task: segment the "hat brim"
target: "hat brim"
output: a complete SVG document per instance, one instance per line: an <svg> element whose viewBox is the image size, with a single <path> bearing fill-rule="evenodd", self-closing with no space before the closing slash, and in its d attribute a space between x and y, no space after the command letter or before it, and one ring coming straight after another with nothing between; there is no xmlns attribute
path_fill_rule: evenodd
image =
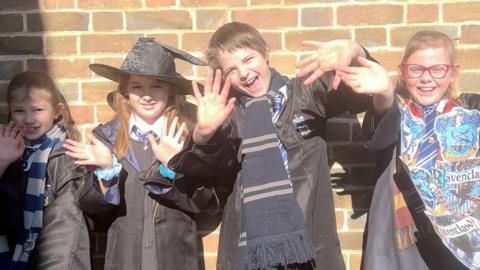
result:
<svg viewBox="0 0 480 270"><path fill-rule="evenodd" d="M129 72L110 66L102 64L90 64L89 67L92 71L101 76L116 82L119 83L121 78L125 76L135 75L142 76L150 77L165 82L169 83L175 86L175 90L177 94L188 95L193 95L192 81L187 79L176 73L176 76L158 75L154 75L141 73ZM201 87L200 83L198 87Z"/></svg>

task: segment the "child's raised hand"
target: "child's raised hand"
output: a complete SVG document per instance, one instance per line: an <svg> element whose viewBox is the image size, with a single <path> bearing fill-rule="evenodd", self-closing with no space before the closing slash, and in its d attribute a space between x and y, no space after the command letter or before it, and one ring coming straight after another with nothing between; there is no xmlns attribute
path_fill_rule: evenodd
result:
<svg viewBox="0 0 480 270"><path fill-rule="evenodd" d="M357 60L362 67L347 67L337 70L337 75L341 77L345 84L351 87L354 92L369 94L374 94L373 105L376 113L383 113L388 110L393 103L394 97L394 85L385 68L375 62L374 62L362 57L358 57Z"/></svg>
<svg viewBox="0 0 480 270"><path fill-rule="evenodd" d="M182 134L186 127L186 123L182 123L176 132L175 131L177 127L178 117L175 117L169 128L167 123L167 119L163 120L162 134L159 142L157 143L154 138L152 134L148 134L147 137L152 147L153 152L158 160L166 166L171 158L181 151L185 140L181 138Z"/></svg>
<svg viewBox="0 0 480 270"><path fill-rule="evenodd" d="M68 138L63 146L66 150L67 148L66 154L76 159L75 164L80 165L93 165L99 167L103 169L109 169L113 166L111 150L107 146L94 136L92 134L88 134L88 138L91 144L87 144L69 139Z"/></svg>
<svg viewBox="0 0 480 270"><path fill-rule="evenodd" d="M316 50L316 52L297 63L296 66L299 70L296 75L298 77L303 77L309 74L311 75L304 81L304 84L310 84L325 73L325 72L348 66L353 61L351 60L363 52L362 48L357 44L350 40L333 40L328 42L306 41L301 42L303 45L311 47ZM339 76L335 75L333 82L333 88L336 90L341 80Z"/></svg>
<svg viewBox="0 0 480 270"><path fill-rule="evenodd" d="M227 100L230 89L230 79L229 75L225 80L223 87L221 87L221 71L216 69L214 81L212 85L212 71L208 72L204 88L204 93L202 94L199 90L197 84L193 82L193 88L197 103L197 123L193 132L193 141L198 144L206 143L213 135L226 119L234 107L235 98L231 98Z"/></svg>
<svg viewBox="0 0 480 270"><path fill-rule="evenodd" d="M6 125L0 127L0 146L2 149L0 152L0 166L8 166L13 162L21 157L24 151L25 147L22 130L12 122L11 122Z"/></svg>

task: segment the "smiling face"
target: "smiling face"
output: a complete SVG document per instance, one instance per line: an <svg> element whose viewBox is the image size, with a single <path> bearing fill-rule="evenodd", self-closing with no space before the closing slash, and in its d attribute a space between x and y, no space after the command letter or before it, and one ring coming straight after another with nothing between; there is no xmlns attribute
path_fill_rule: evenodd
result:
<svg viewBox="0 0 480 270"><path fill-rule="evenodd" d="M13 122L20 127L24 129L24 138L31 141L38 139L50 130L52 127L56 118L59 117L59 108L54 108L52 105L51 100L50 93L42 89L33 89L27 92L19 89L18 95L14 93L14 97L9 106L10 114ZM59 107L63 104L58 104Z"/></svg>
<svg viewBox="0 0 480 270"><path fill-rule="evenodd" d="M125 88L129 103L136 116L137 116L148 124L152 124L159 119L166 108L171 90L170 84L149 77L133 75L131 75L128 81Z"/></svg>
<svg viewBox="0 0 480 270"><path fill-rule="evenodd" d="M424 71L422 75L417 78L412 78L407 71L407 66L412 65L418 65L427 68L437 65L454 65L450 61L450 57L447 50L442 46L438 46L418 50L412 53L405 62L399 69L399 74L404 81L410 97L419 104L425 106L438 102L441 98L445 96L450 86L457 78L457 72L454 72L451 67L447 70L446 75L442 78L436 78L432 77L431 72L437 72L433 70Z"/></svg>
<svg viewBox="0 0 480 270"><path fill-rule="evenodd" d="M232 85L236 90L247 94L253 97L259 97L267 93L270 81L270 70L266 58L257 51L249 48L240 48L230 51L223 50L219 52L218 61L222 69L224 76L230 76Z"/></svg>

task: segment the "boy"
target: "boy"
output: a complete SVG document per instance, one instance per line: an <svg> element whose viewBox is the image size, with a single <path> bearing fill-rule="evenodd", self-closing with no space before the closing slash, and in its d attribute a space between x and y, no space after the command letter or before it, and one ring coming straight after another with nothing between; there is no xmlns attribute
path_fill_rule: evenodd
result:
<svg viewBox="0 0 480 270"><path fill-rule="evenodd" d="M330 183L325 134L327 118L348 110L353 113L364 111L371 102L370 96L355 94L337 79L332 70L347 65L358 56L365 56L366 52L358 45L350 41L333 41L328 43L308 42L303 43L318 48L317 53L301 61L297 67L301 67L298 77L311 74L309 78L289 80L268 66L268 46L258 31L248 24L233 22L222 26L212 36L207 53L208 62L213 69L221 69L226 82L220 91L221 72L217 70L213 83L209 73L203 94L194 86L198 107L198 122L183 154L193 159L202 159L212 173L226 185L229 179L236 179L224 210L218 254L217 269L345 269L336 229L334 207ZM235 91L227 102L230 84ZM185 166L184 170L198 169ZM330 91L337 85L337 91Z"/></svg>

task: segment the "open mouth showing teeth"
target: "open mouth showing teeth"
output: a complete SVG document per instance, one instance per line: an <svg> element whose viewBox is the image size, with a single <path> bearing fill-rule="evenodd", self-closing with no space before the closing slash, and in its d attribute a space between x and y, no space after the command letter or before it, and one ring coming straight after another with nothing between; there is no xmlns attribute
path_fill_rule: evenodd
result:
<svg viewBox="0 0 480 270"><path fill-rule="evenodd" d="M252 86L256 81L258 77L256 76L253 77L245 82L244 83L245 86L248 87Z"/></svg>
<svg viewBox="0 0 480 270"><path fill-rule="evenodd" d="M429 92L434 90L436 88L434 87L417 87L417 89L423 92Z"/></svg>

